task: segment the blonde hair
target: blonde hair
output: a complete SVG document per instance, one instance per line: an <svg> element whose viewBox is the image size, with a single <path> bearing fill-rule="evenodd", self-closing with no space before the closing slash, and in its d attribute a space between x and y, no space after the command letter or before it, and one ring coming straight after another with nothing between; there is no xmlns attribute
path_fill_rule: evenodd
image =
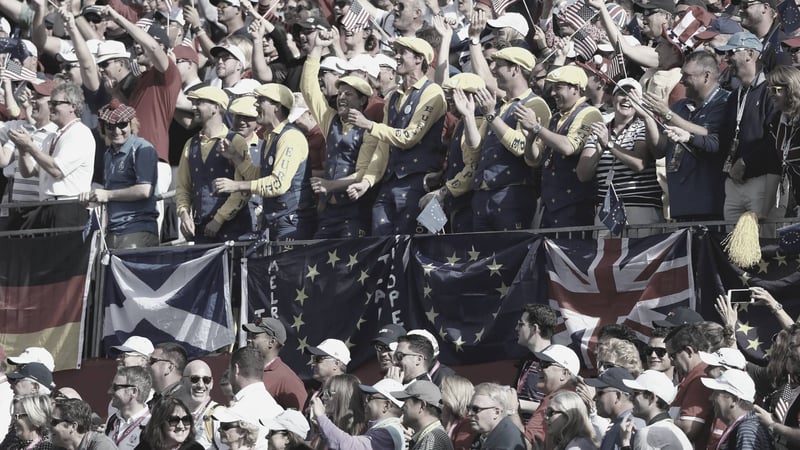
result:
<svg viewBox="0 0 800 450"><path fill-rule="evenodd" d="M242 69L242 73L246 71L251 68L251 61L252 57L253 45L251 40L245 37L237 35L233 35L224 39L224 42L237 46L243 53L245 57L245 64Z"/></svg>
<svg viewBox="0 0 800 450"><path fill-rule="evenodd" d="M548 431L547 439L554 450L563 450L574 438L585 438L591 440L595 447L599 446L599 442L589 418L589 414L585 404L579 395L571 391L560 391L553 396L550 403L550 407L558 407L558 410L563 413L567 421L556 434L551 434L553 428L548 426Z"/></svg>
<svg viewBox="0 0 800 450"><path fill-rule="evenodd" d="M46 395L25 395L15 399L14 402L19 403L34 429L38 432L40 436L47 436L49 432L50 419L53 407L51 399Z"/></svg>
<svg viewBox="0 0 800 450"><path fill-rule="evenodd" d="M443 377L441 384L441 392L442 402L445 408L449 409L452 414L456 419L466 417L468 412L468 407L475 390L474 386L471 381L463 377L456 375Z"/></svg>
<svg viewBox="0 0 800 450"><path fill-rule="evenodd" d="M783 86L786 90L785 96L787 96L789 111L781 111L789 115L795 115L800 113L800 69L792 66L777 66L767 74L767 81L770 86Z"/></svg>
<svg viewBox="0 0 800 450"><path fill-rule="evenodd" d="M616 338L610 338L604 343L598 345L597 352L597 361L605 361L612 362L617 366L625 368L635 377L639 375L642 371L642 364L639 352L635 345L628 341Z"/></svg>

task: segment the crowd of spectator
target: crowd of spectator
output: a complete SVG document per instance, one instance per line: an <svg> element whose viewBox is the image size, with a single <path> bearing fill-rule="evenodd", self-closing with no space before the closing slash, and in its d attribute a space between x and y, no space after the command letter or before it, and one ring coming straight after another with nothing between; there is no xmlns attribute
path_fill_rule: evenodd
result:
<svg viewBox="0 0 800 450"><path fill-rule="evenodd" d="M530 351L518 364L513 385L484 382L475 384L438 360L438 339L426 329L408 330L394 323L382 327L372 341L376 357L375 373L362 373L377 382L365 385L354 374L348 344L332 337L306 349L314 375L305 381L280 358L287 337L285 325L278 319L263 316L242 326L248 345L234 350L224 373L216 375L203 359L188 360L184 347L171 341L154 345L146 337L132 336L114 350L118 366L106 392L111 399L106 410L94 412L75 389L53 384L54 359L49 350L35 346L2 361L3 378L0 382L0 429L7 430L0 449L188 450L215 449L348 449L425 450L429 449L584 450L666 449L671 450L752 450L791 449L800 447L800 377L800 328L765 289L752 288L753 301L771 311L780 329L772 342L766 367L754 364L737 348L733 330L739 314L728 298L720 295L715 304L722 323L708 321L690 308L677 308L662 320L653 321L651 336L644 336L621 324L605 325L599 332L597 344L588 350L593 364L586 366L573 348L551 342L557 327L556 311L544 304L527 304L514 329L518 344ZM215 402L210 394L216 382L223 396ZM496 378L512 379L512 373L494 374Z"/></svg>
<svg viewBox="0 0 800 450"><path fill-rule="evenodd" d="M178 237L203 243L263 237L275 240L420 233L420 212L448 219L447 230L457 232L581 226L607 223L608 216L635 226L674 221L735 220L748 211L760 219L794 217L800 174L796 127L800 97L799 7L793 2L678 0L621 1L325 0L95 0L1 0L0 5L1 96L0 165L4 167L2 230L84 226L88 209L98 206L107 244L113 248L145 247ZM15 202L43 201L41 205L12 206ZM161 199L173 189L175 198Z"/></svg>

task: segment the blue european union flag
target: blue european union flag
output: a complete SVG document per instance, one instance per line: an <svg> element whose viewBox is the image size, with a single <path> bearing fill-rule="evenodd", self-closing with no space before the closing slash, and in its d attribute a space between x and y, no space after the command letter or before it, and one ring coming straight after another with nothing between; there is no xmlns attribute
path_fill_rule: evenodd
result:
<svg viewBox="0 0 800 450"><path fill-rule="evenodd" d="M623 230L627 220L623 202L619 198L614 188L613 184L609 183L604 199L603 205L598 214L599 218L606 227L615 235L620 234Z"/></svg>

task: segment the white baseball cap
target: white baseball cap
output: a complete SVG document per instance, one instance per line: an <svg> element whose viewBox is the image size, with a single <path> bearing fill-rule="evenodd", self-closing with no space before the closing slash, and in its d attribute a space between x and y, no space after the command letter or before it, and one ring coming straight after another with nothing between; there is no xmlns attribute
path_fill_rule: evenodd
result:
<svg viewBox="0 0 800 450"><path fill-rule="evenodd" d="M700 351L698 352L702 361L710 366L723 366L728 368L744 370L746 367L746 359L742 352L737 349L725 347L727 348L720 348L717 352L711 353Z"/></svg>
<svg viewBox="0 0 800 450"><path fill-rule="evenodd" d="M398 407L402 407L404 402L397 399L390 394L394 392L402 391L404 388L403 384L398 381L388 378L384 378L371 386L367 385L360 385L360 391L367 393L377 393L382 395L385 397Z"/></svg>
<svg viewBox="0 0 800 450"><path fill-rule="evenodd" d="M320 71L330 71L335 73L342 76L345 72L345 67L348 68L350 67L346 60L338 57L333 56L329 56L321 60L320 67Z"/></svg>
<svg viewBox="0 0 800 450"><path fill-rule="evenodd" d="M329 338L324 340L317 347L309 346L308 350L311 354L321 356L330 356L340 361L346 365L350 362L351 358L349 350L345 343L341 340Z"/></svg>
<svg viewBox="0 0 800 450"><path fill-rule="evenodd" d="M117 59L130 58L130 53L122 42L113 40L106 40L99 44L96 55L96 63L100 64L106 61Z"/></svg>
<svg viewBox="0 0 800 450"><path fill-rule="evenodd" d="M148 357L153 353L154 347L152 343L148 338L139 336L131 336L126 339L122 345L111 347L114 349L124 353L136 353Z"/></svg>
<svg viewBox="0 0 800 450"><path fill-rule="evenodd" d="M23 365L33 363L40 363L46 367L51 372L53 372L55 365L53 356L48 350L42 347L28 347L19 355L15 357L8 357L7 359L8 363L16 365Z"/></svg>
<svg viewBox="0 0 800 450"><path fill-rule="evenodd" d="M488 20L486 24L490 27L499 29L508 27L513 29L524 36L528 34L529 30L529 26L525 18L521 14L512 12L503 14L495 19Z"/></svg>
<svg viewBox="0 0 800 450"><path fill-rule="evenodd" d="M646 391L650 392L668 404L672 403L677 393L677 389L669 378L662 372L654 370L646 370L634 380L623 380L624 384L631 389L639 391Z"/></svg>
<svg viewBox="0 0 800 450"><path fill-rule="evenodd" d="M303 439L305 439L310 430L310 426L308 422L301 412L293 409L287 409L268 421L260 421L260 423L270 431L277 430L286 430L295 434Z"/></svg>
<svg viewBox="0 0 800 450"><path fill-rule="evenodd" d="M374 55L373 57L374 62L379 66L385 66L389 67L393 70L397 70L397 62L395 59L388 56L382 53Z"/></svg>
<svg viewBox="0 0 800 450"><path fill-rule="evenodd" d="M552 344L546 348L541 352L534 352L534 356L538 358L541 361L553 363L558 365L566 369L572 374L577 376L580 369L580 363L578 355L571 349L563 345L557 344Z"/></svg>
<svg viewBox="0 0 800 450"><path fill-rule="evenodd" d="M432 343L433 349L434 358L438 357L440 351L439 344L437 340L433 334L426 330L422 329L415 329L408 332L407 335L418 335L424 337Z"/></svg>
<svg viewBox="0 0 800 450"><path fill-rule="evenodd" d="M218 58L223 51L233 56L242 64L243 68L248 68L247 60L241 48L236 45L229 43L224 43L224 44L215 46L211 48L209 52L213 57Z"/></svg>
<svg viewBox="0 0 800 450"><path fill-rule="evenodd" d="M291 109L287 118L290 123L294 123L298 118L308 110L308 108L301 93L293 93L294 99L294 103Z"/></svg>
<svg viewBox="0 0 800 450"><path fill-rule="evenodd" d="M379 65L375 62L374 58L367 54L358 54L351 58L348 62L352 69L350 70L359 70L365 72L370 76L374 78L378 77L380 73L380 69Z"/></svg>
<svg viewBox="0 0 800 450"><path fill-rule="evenodd" d="M227 423L243 421L257 426L258 424L244 415L239 412L234 408L230 407L221 407L213 409L212 417L223 423Z"/></svg>
<svg viewBox="0 0 800 450"><path fill-rule="evenodd" d="M756 391L755 385L753 380L745 371L737 369L728 369L722 373L717 379L705 377L701 378L701 382L710 389L717 391L725 391L735 396L741 400L750 402L754 402Z"/></svg>

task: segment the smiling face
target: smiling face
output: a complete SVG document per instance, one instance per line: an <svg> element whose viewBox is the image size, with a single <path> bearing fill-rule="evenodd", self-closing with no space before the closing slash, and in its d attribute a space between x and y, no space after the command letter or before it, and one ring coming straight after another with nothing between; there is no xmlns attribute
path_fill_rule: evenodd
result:
<svg viewBox="0 0 800 450"><path fill-rule="evenodd" d="M50 117L50 111L48 103L50 96L45 96L34 92L30 100L31 108L31 116L37 124L47 122Z"/></svg>
<svg viewBox="0 0 800 450"><path fill-rule="evenodd" d="M190 363L184 371L185 380L189 388L189 394L193 402L197 404L201 404L210 398L211 391L214 385L213 378L210 368L204 364L194 364Z"/></svg>
<svg viewBox="0 0 800 450"><path fill-rule="evenodd" d="M132 131L130 122L118 122L120 123L113 124L105 123L104 126L105 134L108 138L111 144L117 147L122 146L128 139L131 135Z"/></svg>
<svg viewBox="0 0 800 450"><path fill-rule="evenodd" d="M362 111L366 105L367 99L363 96L351 86L345 83L340 83L338 88L337 99L337 112L342 117L346 116L349 109L355 109Z"/></svg>
<svg viewBox="0 0 800 450"><path fill-rule="evenodd" d="M176 406L170 415L169 419L166 423L162 424L165 439L164 439L166 447L169 448L175 447L183 443L188 437L190 433L191 422L191 417L185 409L179 406ZM175 417L182 419L180 420L174 420Z"/></svg>
<svg viewBox="0 0 800 450"><path fill-rule="evenodd" d="M554 83L552 90L552 95L555 100L556 106L559 111L566 111L573 107L580 97L580 89L576 86L565 83Z"/></svg>
<svg viewBox="0 0 800 450"><path fill-rule="evenodd" d="M661 372L665 372L671 368L672 368L672 364L667 354L663 337L652 337L649 342L649 352L646 356L647 370L656 370Z"/></svg>
<svg viewBox="0 0 800 450"><path fill-rule="evenodd" d="M623 119L630 119L635 115L635 111L629 98L628 98L626 90L622 89L618 89L615 93L613 100L613 104L614 110L616 117Z"/></svg>
<svg viewBox="0 0 800 450"><path fill-rule="evenodd" d="M569 371L558 365L546 362L541 362L541 368L539 374L539 379L535 387L545 393L551 393L556 391L566 384L570 377Z"/></svg>

